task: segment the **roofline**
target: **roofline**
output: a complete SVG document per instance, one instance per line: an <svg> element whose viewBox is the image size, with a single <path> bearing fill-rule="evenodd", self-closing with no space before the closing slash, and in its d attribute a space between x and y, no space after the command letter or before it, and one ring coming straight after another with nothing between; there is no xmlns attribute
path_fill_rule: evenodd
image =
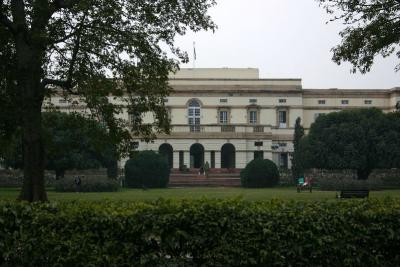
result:
<svg viewBox="0 0 400 267"><path fill-rule="evenodd" d="M253 78L249 79L243 78L244 79L228 78L184 78L171 78L168 80L175 81L302 81L302 79L300 78L290 78L284 79L286 78L266 79L257 79Z"/></svg>

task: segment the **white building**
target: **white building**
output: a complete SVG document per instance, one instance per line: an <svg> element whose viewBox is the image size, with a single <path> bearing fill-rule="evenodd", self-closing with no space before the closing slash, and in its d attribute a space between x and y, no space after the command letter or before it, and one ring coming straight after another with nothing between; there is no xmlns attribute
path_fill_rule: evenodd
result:
<svg viewBox="0 0 400 267"><path fill-rule="evenodd" d="M220 69L183 69L170 77L170 86L175 90L165 101L170 113L172 130L170 135L159 135L154 142L146 143L138 140L138 149L159 151L168 155L171 167L178 168L182 165L193 168L198 168L207 160L212 168L244 168L246 164L256 157L261 157L273 160L279 167L290 167L290 153L294 151L292 142L296 117L301 117L303 125L307 130L319 114L337 111L348 108L377 107L387 112L395 110L396 105L400 100L400 87L386 90L381 89L373 90L307 89L303 89L301 79L260 79L258 69L236 69L222 68ZM151 122L150 114L145 116L145 122ZM129 116L127 112L125 116L127 120Z"/></svg>

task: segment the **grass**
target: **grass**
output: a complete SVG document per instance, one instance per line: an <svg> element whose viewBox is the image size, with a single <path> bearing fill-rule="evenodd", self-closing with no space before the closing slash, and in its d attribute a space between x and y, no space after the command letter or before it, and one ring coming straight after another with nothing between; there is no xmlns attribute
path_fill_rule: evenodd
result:
<svg viewBox="0 0 400 267"><path fill-rule="evenodd" d="M66 201L79 200L92 201L111 200L134 201L149 201L161 198L168 199L187 199L210 198L220 198L218 199L240 197L246 200L255 201L260 201L273 199L294 200L309 200L313 201L328 200L334 200L337 192L314 190L312 193L306 192L297 193L295 188L289 188L248 189L242 188L183 188L153 189L146 190L138 189L123 189L122 191L109 193L58 193L51 189L47 189L49 201ZM394 190L374 191L370 192L370 198L382 198L387 197L400 198L400 189ZM19 192L19 188L0 188L0 200L12 200L17 198Z"/></svg>

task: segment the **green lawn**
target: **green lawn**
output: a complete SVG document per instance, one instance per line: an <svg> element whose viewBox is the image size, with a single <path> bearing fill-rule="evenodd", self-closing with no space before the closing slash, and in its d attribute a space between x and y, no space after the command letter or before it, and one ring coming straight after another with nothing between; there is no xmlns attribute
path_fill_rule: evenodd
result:
<svg viewBox="0 0 400 267"><path fill-rule="evenodd" d="M125 189L119 192L107 193L58 193L50 189L48 191L48 196L50 201L88 200L88 201L111 200L137 201L144 200L155 200L160 198L171 199L186 199L209 198L230 198L241 197L247 200L257 201L273 199L298 200L331 200L335 199L335 192L321 191L315 190L311 193L307 192L297 193L295 188L252 189L236 188L172 188L170 189L151 189L147 190L137 189ZM383 191L374 191L370 193L370 198L381 198L389 196L391 197L400 198L400 190L385 190ZM9 199L16 199L20 189L14 188L2 188L0 191L0 200Z"/></svg>

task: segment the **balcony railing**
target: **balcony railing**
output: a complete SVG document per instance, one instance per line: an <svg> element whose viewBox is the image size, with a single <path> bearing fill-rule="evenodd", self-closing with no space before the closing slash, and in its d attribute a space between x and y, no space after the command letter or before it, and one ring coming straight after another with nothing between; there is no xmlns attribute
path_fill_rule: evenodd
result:
<svg viewBox="0 0 400 267"><path fill-rule="evenodd" d="M253 128L253 132L256 133L263 133L264 131L264 126L254 126Z"/></svg>
<svg viewBox="0 0 400 267"><path fill-rule="evenodd" d="M235 126L233 125L222 125L221 128L221 132L235 132Z"/></svg>
<svg viewBox="0 0 400 267"><path fill-rule="evenodd" d="M256 125L258 126L250 125L239 125L241 124L233 125L215 125L172 125L171 133L271 133L271 126L267 125Z"/></svg>

